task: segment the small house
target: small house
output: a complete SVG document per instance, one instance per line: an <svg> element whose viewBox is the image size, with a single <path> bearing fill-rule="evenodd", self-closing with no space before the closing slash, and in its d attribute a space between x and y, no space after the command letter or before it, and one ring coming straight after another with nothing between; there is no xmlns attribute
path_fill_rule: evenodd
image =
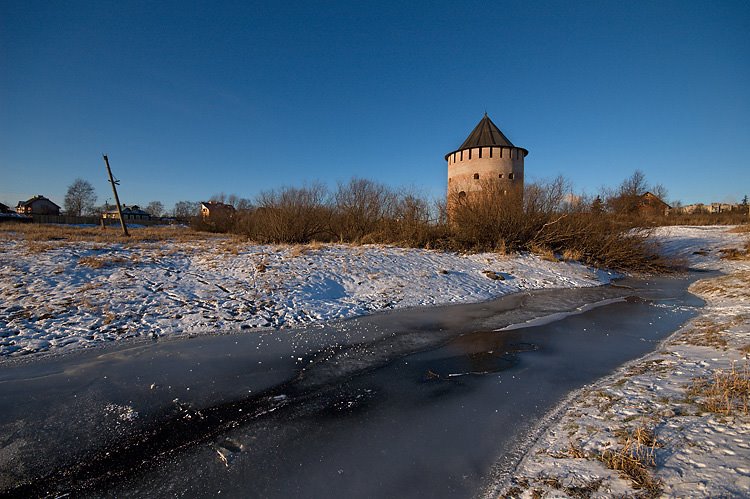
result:
<svg viewBox="0 0 750 499"><path fill-rule="evenodd" d="M60 206L59 206L44 196L38 195L26 201L19 201L19 202L16 208L16 213L24 215L53 215L57 216L60 215Z"/></svg>
<svg viewBox="0 0 750 499"><path fill-rule="evenodd" d="M203 219L215 218L228 218L234 215L235 209L233 205L215 201L210 201L206 202L201 202L201 215Z"/></svg>
<svg viewBox="0 0 750 499"><path fill-rule="evenodd" d="M142 209L137 205L128 206L123 204L122 211L123 220L128 221L148 221L152 218L150 214ZM115 209L113 210L109 210L102 213L102 218L107 219L119 219L118 211Z"/></svg>
<svg viewBox="0 0 750 499"><path fill-rule="evenodd" d="M660 216L667 215L671 207L657 196L650 192L647 192L640 196L639 205L639 210L642 215L655 215Z"/></svg>

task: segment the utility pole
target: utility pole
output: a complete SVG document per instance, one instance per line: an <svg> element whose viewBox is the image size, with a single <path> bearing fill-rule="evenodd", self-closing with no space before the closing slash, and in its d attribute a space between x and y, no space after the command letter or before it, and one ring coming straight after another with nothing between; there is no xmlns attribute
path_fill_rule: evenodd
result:
<svg viewBox="0 0 750 499"><path fill-rule="evenodd" d="M117 208L118 216L119 216L123 233L126 237L129 236L126 224L123 218L121 207L119 200L118 194L116 189L116 185L119 185L119 180L114 180L109 164L107 155L103 153L103 158L105 162L109 178L109 182L111 183L112 187Z"/></svg>

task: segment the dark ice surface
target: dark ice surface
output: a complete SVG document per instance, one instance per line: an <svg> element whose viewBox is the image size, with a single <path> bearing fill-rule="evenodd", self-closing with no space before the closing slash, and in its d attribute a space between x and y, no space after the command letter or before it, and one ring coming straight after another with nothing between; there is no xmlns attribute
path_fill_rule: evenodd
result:
<svg viewBox="0 0 750 499"><path fill-rule="evenodd" d="M152 342L134 342L70 354L0 364L0 494L23 496L55 495L137 497L172 496L291 497L474 497L514 467L535 424L569 393L608 374L622 364L655 349L661 340L695 314L703 302L687 292L688 284L703 275L690 275L621 281L614 285L591 288L545 290L507 296L488 303L397 311L296 330L228 334Z"/></svg>

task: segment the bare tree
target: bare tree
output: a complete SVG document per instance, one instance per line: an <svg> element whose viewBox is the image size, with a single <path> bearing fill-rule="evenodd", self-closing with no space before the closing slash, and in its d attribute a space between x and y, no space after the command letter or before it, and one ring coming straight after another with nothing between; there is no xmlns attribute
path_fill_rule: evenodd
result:
<svg viewBox="0 0 750 499"><path fill-rule="evenodd" d="M395 194L384 185L367 179L352 178L347 184L340 183L334 197L334 202L337 218L336 223L339 239L343 241L359 241L365 236L377 231L383 221L394 216L397 198Z"/></svg>
<svg viewBox="0 0 750 499"><path fill-rule="evenodd" d="M650 192L663 201L666 202L668 194L668 192L665 186L661 184L656 184L651 186L649 190Z"/></svg>
<svg viewBox="0 0 750 499"><path fill-rule="evenodd" d="M607 206L612 212L623 215L634 215L638 213L640 202L640 196L644 194L648 191L648 187L645 175L642 171L636 170L631 176L624 180L614 192L608 192L606 202Z"/></svg>
<svg viewBox="0 0 750 499"><path fill-rule="evenodd" d="M64 201L65 210L69 215L80 216L83 214L88 214L93 213L97 198L93 186L87 181L77 177L68 188Z"/></svg>
<svg viewBox="0 0 750 499"><path fill-rule="evenodd" d="M251 235L263 242L307 243L317 238L325 238L329 226L330 210L328 199L328 192L324 185L318 183L299 188L291 187L284 187L278 190L266 191L260 193L256 199L257 208L254 213L253 218L254 231Z"/></svg>
<svg viewBox="0 0 750 499"><path fill-rule="evenodd" d="M178 201L175 205L173 212L174 217L180 220L186 221L190 219L199 215L200 211L200 203L196 202L188 201Z"/></svg>
<svg viewBox="0 0 750 499"><path fill-rule="evenodd" d="M153 217L161 217L164 213L164 205L159 201L152 201L146 206L145 211Z"/></svg>

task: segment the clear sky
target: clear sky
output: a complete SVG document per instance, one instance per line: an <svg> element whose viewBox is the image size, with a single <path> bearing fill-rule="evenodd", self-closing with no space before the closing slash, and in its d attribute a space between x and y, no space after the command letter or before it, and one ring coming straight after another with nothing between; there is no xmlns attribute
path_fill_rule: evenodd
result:
<svg viewBox="0 0 750 499"><path fill-rule="evenodd" d="M750 2L741 1L436 1L202 2L180 1L118 1L66 2L1 0L0 5L0 201L12 205L39 192L61 204L68 185L79 176L94 184L101 204L111 197L101 153L108 153L115 175L121 179L120 198L129 204L161 200L168 208L177 200L202 200L221 192L252 198L261 190L318 180L331 185L355 176L416 188L429 196L443 195L446 184L445 154L459 146L486 111L515 145L527 148L526 178L536 180L564 174L579 192L595 193L602 185L616 185L637 168L669 190L669 199L690 203L741 199L750 189Z"/></svg>

